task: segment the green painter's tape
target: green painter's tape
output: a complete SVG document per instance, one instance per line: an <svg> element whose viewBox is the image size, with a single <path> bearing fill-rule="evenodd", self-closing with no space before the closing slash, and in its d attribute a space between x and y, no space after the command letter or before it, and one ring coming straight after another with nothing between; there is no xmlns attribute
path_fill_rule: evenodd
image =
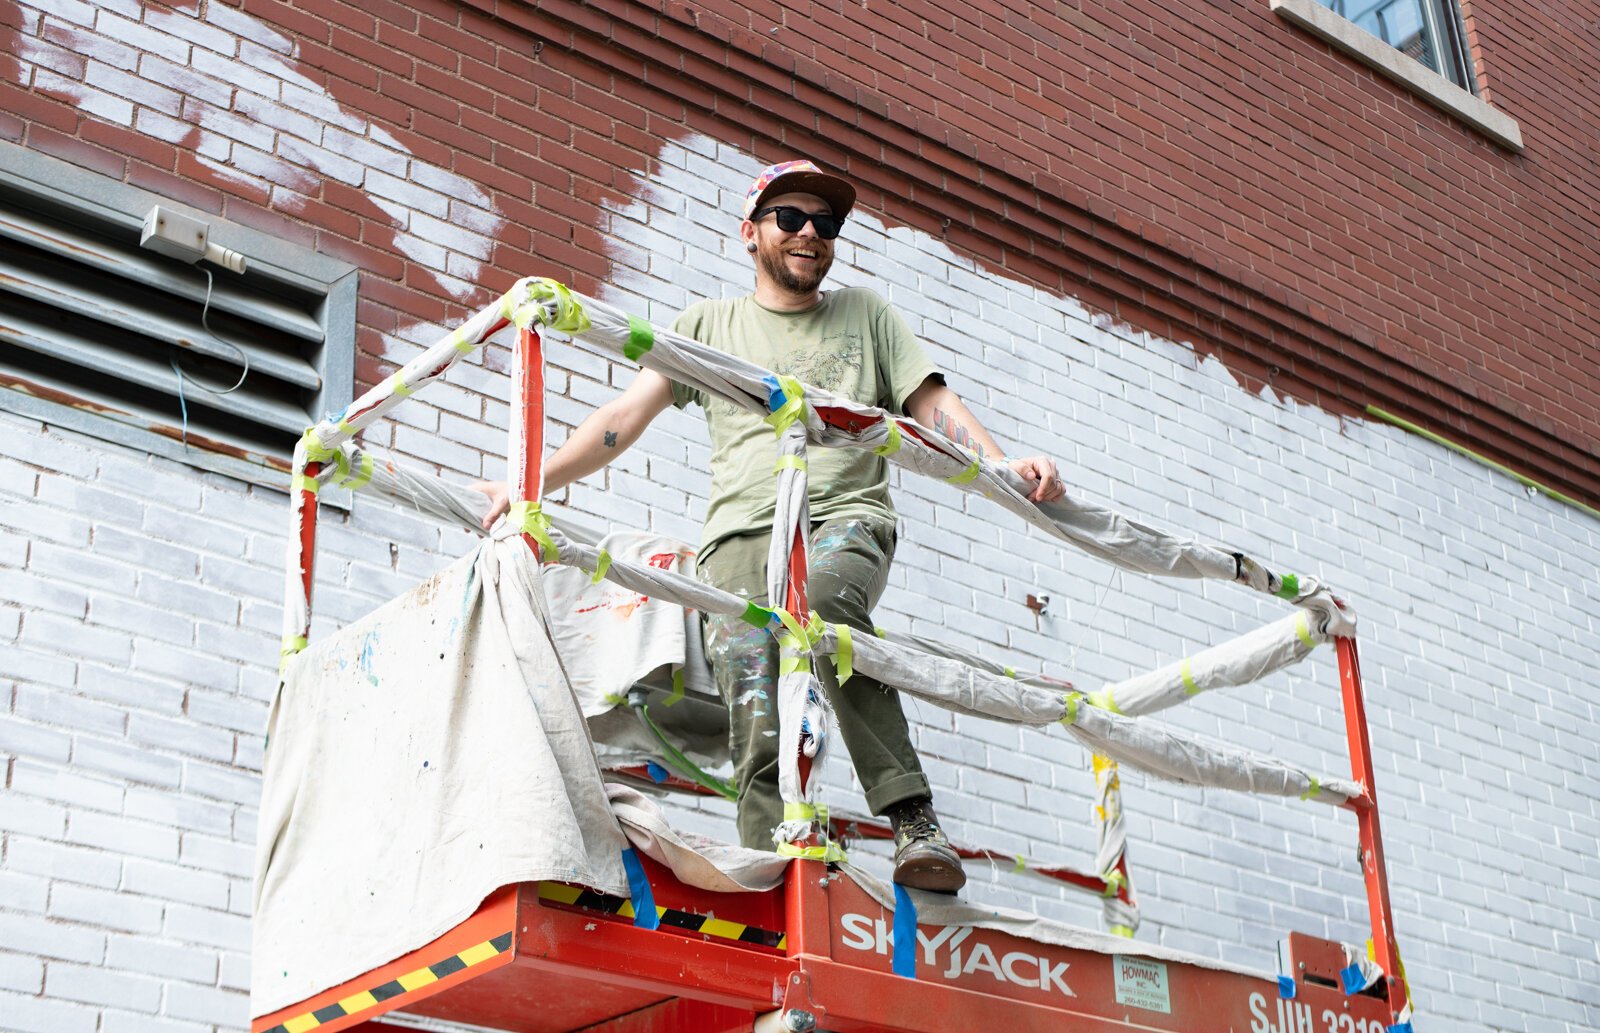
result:
<svg viewBox="0 0 1600 1033"><path fill-rule="evenodd" d="M304 650L308 644L308 639L304 636L290 636L283 639L280 654L279 674L282 674L288 665L290 657Z"/></svg>
<svg viewBox="0 0 1600 1033"><path fill-rule="evenodd" d="M1121 714L1111 689L1106 688L1089 695L1089 701L1095 706L1115 714Z"/></svg>
<svg viewBox="0 0 1600 1033"><path fill-rule="evenodd" d="M522 282L525 286L527 296L539 302L551 303L555 313L547 318L546 325L555 330L570 334L580 334L592 328L592 323L582 305L567 287L550 278L530 278ZM535 315L534 307L525 305L517 308L514 314L510 316L519 328L525 328L524 319Z"/></svg>
<svg viewBox="0 0 1600 1033"><path fill-rule="evenodd" d="M780 646L788 646L797 650L809 650L816 640L808 638L808 632L790 612L781 607L773 607L770 612L783 624L787 634L780 634Z"/></svg>
<svg viewBox="0 0 1600 1033"><path fill-rule="evenodd" d="M781 437L788 427L798 419L804 419L805 410L804 387L798 379L791 376L779 374L776 379L785 401L780 407L764 418L764 422L773 427L776 434Z"/></svg>
<svg viewBox="0 0 1600 1033"><path fill-rule="evenodd" d="M1297 575L1291 573L1282 575L1281 580L1281 589L1275 594L1280 598L1292 601L1299 595L1299 584Z"/></svg>
<svg viewBox="0 0 1600 1033"><path fill-rule="evenodd" d="M629 338L624 348L624 354L631 361L637 362L641 356L652 349L654 341L653 328L649 323L629 314L628 318L629 328Z"/></svg>
<svg viewBox="0 0 1600 1033"><path fill-rule="evenodd" d="M542 513L540 502L529 500L521 500L510 505L507 514L508 519L524 533L540 545L542 562L553 563L558 561L558 549L549 534L550 524L547 516Z"/></svg>
<svg viewBox="0 0 1600 1033"><path fill-rule="evenodd" d="M305 454L308 462L315 462L324 463L336 457L336 451L324 445L316 431L316 427L310 427L302 434L302 439L305 444Z"/></svg>
<svg viewBox="0 0 1600 1033"><path fill-rule="evenodd" d="M371 481L375 468L375 461L371 453L361 453L359 470L352 476L348 468L348 461L345 460L344 474L336 482L336 487L346 487L353 491L358 490L366 485ZM344 455L341 451L339 458L344 461Z"/></svg>
<svg viewBox="0 0 1600 1033"><path fill-rule="evenodd" d="M887 443L872 450L879 456L887 456L897 453L902 446L902 435L897 423L894 419L890 418L885 420L888 436Z"/></svg>
<svg viewBox="0 0 1600 1033"><path fill-rule="evenodd" d="M969 484L978 477L981 470L981 460L974 458L970 466L957 475L947 478L948 482L954 484Z"/></svg>

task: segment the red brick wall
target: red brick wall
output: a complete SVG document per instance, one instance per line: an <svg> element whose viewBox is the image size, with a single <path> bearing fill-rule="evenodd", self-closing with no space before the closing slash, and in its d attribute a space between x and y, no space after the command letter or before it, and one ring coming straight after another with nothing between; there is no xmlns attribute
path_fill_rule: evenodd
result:
<svg viewBox="0 0 1600 1033"><path fill-rule="evenodd" d="M1371 404L1402 414L1589 501L1600 499L1600 378L1585 360L1599 330L1594 241L1599 180L1584 116L1596 103L1597 20L1513 0L1468 3L1468 26L1485 95L1521 123L1527 151L1514 155L1272 15L1266 2L1048 4L791 0L783 5L671 0L475 0L415 3L246 0L245 9L290 37L300 71L430 162L479 183L507 221L476 302L534 263L563 267L586 290L609 273L599 234L603 202L624 199L664 138L697 131L774 160L804 153L857 179L867 206L935 234L988 265L1219 357L1248 380L1347 414ZM195 160L181 126L233 112L244 135L253 116L228 97L180 97L165 117L176 131L153 133L138 109L121 125L39 88L15 86L17 32L52 38L31 8L0 3L0 135L362 264L363 380L379 375L379 337L403 318L444 321L461 313L440 275L397 252L392 224L363 193L328 178L308 189L283 145L258 160L267 188L224 177ZM89 74L84 57L63 49L50 74L69 80ZM147 62L129 72L155 81L174 73ZM129 30L137 48L162 49Z"/></svg>
<svg viewBox="0 0 1600 1033"><path fill-rule="evenodd" d="M1476 2L1467 9L1469 34L1485 94L1521 123L1528 150L1517 156L1272 15L1265 0L1225 4L823 3L686 5L669 1L655 26L608 25L612 40L681 69L717 94L696 104L730 112L745 99L838 145L811 148L886 194L873 199L896 218L946 232L952 243L1018 275L1076 295L1118 317L1215 352L1244 375L1341 412L1377 403L1593 499L1600 488L1600 380L1584 357L1600 329L1593 264L1597 175L1589 141L1573 114L1594 106L1595 15L1542 14L1534 3ZM795 126L774 126L772 135L794 140ZM706 53L708 35L726 46Z"/></svg>

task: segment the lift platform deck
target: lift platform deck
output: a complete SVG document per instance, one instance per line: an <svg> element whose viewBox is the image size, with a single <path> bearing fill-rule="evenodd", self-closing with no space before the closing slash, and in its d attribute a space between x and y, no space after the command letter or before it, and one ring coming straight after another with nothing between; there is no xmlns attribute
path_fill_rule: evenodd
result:
<svg viewBox="0 0 1600 1033"><path fill-rule="evenodd" d="M1384 1033L1391 1017L1385 984L1347 996L1340 987L1343 953L1336 944L1293 933L1288 939L1293 991L1276 976L1150 956L1125 939L1105 950L1045 944L991 928L918 926L914 978L895 974L894 916L854 882L818 861L795 860L783 887L763 893L710 893L679 884L665 868L645 860L661 925L653 930L637 927L630 901L562 883L522 883L496 891L469 920L418 951L301 1003L255 1020L251 1033L398 1029L377 1017L394 1011L512 1033L749 1033L765 1015L771 1029L914 1033L968 1033L985 1029L1082 1033L1141 1030L1181 1033L1297 1033L1314 1030Z"/></svg>

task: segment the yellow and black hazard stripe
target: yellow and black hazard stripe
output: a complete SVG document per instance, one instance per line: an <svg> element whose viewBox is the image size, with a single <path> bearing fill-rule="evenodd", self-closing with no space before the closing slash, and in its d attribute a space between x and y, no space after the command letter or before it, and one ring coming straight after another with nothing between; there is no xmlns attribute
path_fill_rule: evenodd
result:
<svg viewBox="0 0 1600 1033"><path fill-rule="evenodd" d="M786 949L786 935L782 932L767 930L714 917L657 905L656 909L662 926L779 950ZM632 919L635 915L631 900L563 883L540 882L539 896L543 900Z"/></svg>
<svg viewBox="0 0 1600 1033"><path fill-rule="evenodd" d="M485 941L440 961L318 1009L301 1014L267 1030L262 1033L306 1033L334 1020L359 1013L394 998L429 985L445 977L496 957L511 949L512 933L508 932L489 940Z"/></svg>

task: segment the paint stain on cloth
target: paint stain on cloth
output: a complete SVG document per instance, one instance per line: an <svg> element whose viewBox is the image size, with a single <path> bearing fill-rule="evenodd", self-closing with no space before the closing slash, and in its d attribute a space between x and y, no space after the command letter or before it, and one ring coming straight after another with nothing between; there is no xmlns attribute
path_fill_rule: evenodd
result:
<svg viewBox="0 0 1600 1033"><path fill-rule="evenodd" d="M358 661L359 668L366 676L369 683L374 686L378 685L380 680L376 672L377 653L379 642L379 633L376 629L367 633L363 641Z"/></svg>
<svg viewBox="0 0 1600 1033"><path fill-rule="evenodd" d="M619 621L626 621L642 606L650 601L649 597L642 594L630 593L620 596L608 593L607 597L592 605L577 608L574 612L582 615L602 610L608 610ZM648 566L664 570L671 570L681 557L679 552L663 552L652 554L647 561Z"/></svg>

